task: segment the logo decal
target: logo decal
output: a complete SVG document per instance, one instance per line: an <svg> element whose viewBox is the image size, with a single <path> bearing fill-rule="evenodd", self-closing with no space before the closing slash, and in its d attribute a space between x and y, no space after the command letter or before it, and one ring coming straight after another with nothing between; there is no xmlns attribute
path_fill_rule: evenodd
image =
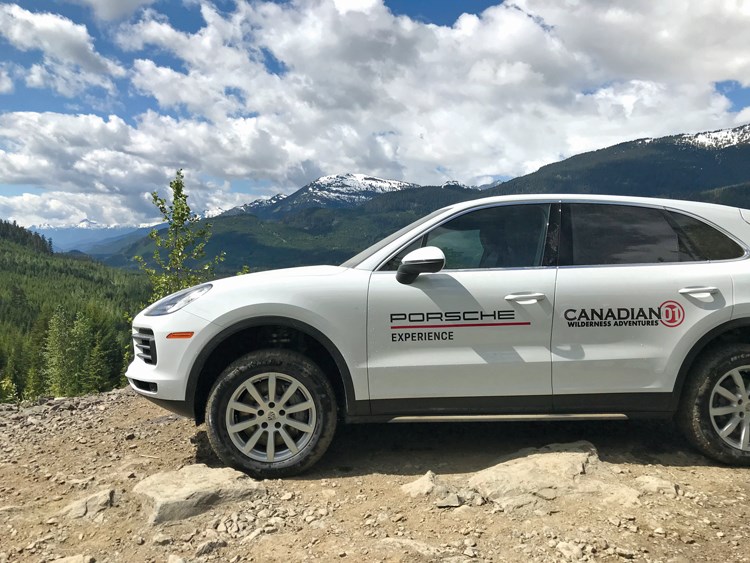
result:
<svg viewBox="0 0 750 563"><path fill-rule="evenodd" d="M669 300L656 307L633 307L569 309L564 310L563 316L569 328L598 328L621 327L655 327L664 326L672 329L682 324L686 316L685 311L681 304L675 301Z"/></svg>
<svg viewBox="0 0 750 563"><path fill-rule="evenodd" d="M674 301L666 301L660 305L661 317L660 321L663 325L671 328L679 326L685 320L685 312L683 307L678 303Z"/></svg>
<svg viewBox="0 0 750 563"><path fill-rule="evenodd" d="M454 331L449 329L505 327L530 326L531 321L519 321L515 319L515 311L511 309L486 311L481 310L461 311L400 312L396 313L391 313L389 317L392 342L450 341L454 341Z"/></svg>

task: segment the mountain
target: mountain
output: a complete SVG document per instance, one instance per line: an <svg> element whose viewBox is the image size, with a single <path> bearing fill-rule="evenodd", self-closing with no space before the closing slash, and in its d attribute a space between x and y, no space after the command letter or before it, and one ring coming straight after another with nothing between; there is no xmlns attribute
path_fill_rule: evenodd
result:
<svg viewBox="0 0 750 563"><path fill-rule="evenodd" d="M288 196L281 194L265 200L257 200L246 205L233 208L222 215L229 216L250 213L260 218L277 220L287 215L305 209L316 208L342 209L355 207L379 195L419 187L416 184L364 175L348 173L321 177Z"/></svg>
<svg viewBox="0 0 750 563"><path fill-rule="evenodd" d="M689 145L717 149L726 148L732 146L741 145L750 143L750 123L733 129L721 130L695 134L685 134L677 136L678 142Z"/></svg>
<svg viewBox="0 0 750 563"><path fill-rule="evenodd" d="M739 185L750 181L750 124L738 128L703 133L641 139L574 156L563 161L544 166L536 172L498 184L484 193L488 195L523 193L582 193L645 196L712 201L715 196L712 191L720 188ZM732 206L741 192L735 189L725 194L724 202Z"/></svg>
<svg viewBox="0 0 750 563"><path fill-rule="evenodd" d="M279 194L267 199L258 199L246 204L239 206L233 208L218 215L219 216L231 216L247 214L260 215L264 214L273 208L284 199L288 196L285 194Z"/></svg>
<svg viewBox="0 0 750 563"><path fill-rule="evenodd" d="M47 224L30 226L29 230L44 236L52 241L54 250L58 252L68 252L74 250L89 252L93 246L99 245L106 240L121 237L139 230L139 226L111 226L101 224L86 218L74 225L68 226L52 226Z"/></svg>
<svg viewBox="0 0 750 563"><path fill-rule="evenodd" d="M213 236L206 247L206 256L214 256L221 251L226 252L226 259L219 268L222 273L234 273L246 265L255 270L325 263L340 263L381 238L437 208L483 195L479 191L455 185L431 186L387 192L376 196L353 208L308 207L286 214L275 220L262 219L254 214L242 213L211 218ZM131 256L140 255L147 259L153 254L153 242L146 237L126 245L104 259L106 263L115 266L134 266Z"/></svg>

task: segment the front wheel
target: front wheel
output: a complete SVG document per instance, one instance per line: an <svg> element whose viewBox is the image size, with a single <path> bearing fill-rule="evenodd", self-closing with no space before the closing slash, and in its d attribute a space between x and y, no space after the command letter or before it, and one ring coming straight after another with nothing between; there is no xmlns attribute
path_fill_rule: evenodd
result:
<svg viewBox="0 0 750 563"><path fill-rule="evenodd" d="M711 351L701 358L691 371L690 378L685 388L677 418L677 422L690 442L706 455L721 462L738 465L750 465L750 344L728 344Z"/></svg>
<svg viewBox="0 0 750 563"><path fill-rule="evenodd" d="M223 462L256 478L278 478L298 474L308 469L324 454L334 435L337 421L335 397L330 383L320 369L304 355L288 350L264 350L245 355L228 366L218 378L210 393L207 406L208 437L214 451Z"/></svg>

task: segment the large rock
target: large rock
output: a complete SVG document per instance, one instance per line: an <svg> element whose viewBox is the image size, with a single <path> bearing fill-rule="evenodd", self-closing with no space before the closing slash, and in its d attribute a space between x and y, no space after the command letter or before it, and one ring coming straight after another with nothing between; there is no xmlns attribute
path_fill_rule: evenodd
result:
<svg viewBox="0 0 750 563"><path fill-rule="evenodd" d="M499 463L472 476L468 485L484 497L508 511L527 506L535 506L543 502L550 502L564 496L580 495L589 498L593 496L605 501L626 505L638 503L639 491L616 483L605 483L591 476L599 471L606 476L607 471L601 471L598 454L593 444L583 441L565 444L553 444L538 448L525 449L505 458Z"/></svg>
<svg viewBox="0 0 750 563"><path fill-rule="evenodd" d="M133 492L146 496L154 506L149 521L152 525L168 521L185 519L203 512L219 504L242 501L264 495L266 491L262 484L242 473L229 468L210 468L202 464L197 464L184 467L176 471L159 473L146 478L134 487Z"/></svg>
<svg viewBox="0 0 750 563"><path fill-rule="evenodd" d="M74 519L85 518L93 519L99 513L112 506L114 491L111 489L104 489L94 494L78 500L68 505L59 512L61 516Z"/></svg>
<svg viewBox="0 0 750 563"><path fill-rule="evenodd" d="M658 494L658 493L673 497L673 498L677 496L678 488L676 484L656 476L641 476L636 478L636 486L642 491L646 493Z"/></svg>
<svg viewBox="0 0 750 563"><path fill-rule="evenodd" d="M432 471L428 471L426 474L416 480L401 486L401 490L413 498L420 496L426 496L433 492L436 486L435 475Z"/></svg>

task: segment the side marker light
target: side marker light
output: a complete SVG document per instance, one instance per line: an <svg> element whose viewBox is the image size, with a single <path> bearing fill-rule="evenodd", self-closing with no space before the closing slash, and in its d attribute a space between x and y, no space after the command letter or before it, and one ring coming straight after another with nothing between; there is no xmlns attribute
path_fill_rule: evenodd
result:
<svg viewBox="0 0 750 563"><path fill-rule="evenodd" d="M194 334L194 332L171 332L173 333L169 333L166 337L168 339L190 339Z"/></svg>

